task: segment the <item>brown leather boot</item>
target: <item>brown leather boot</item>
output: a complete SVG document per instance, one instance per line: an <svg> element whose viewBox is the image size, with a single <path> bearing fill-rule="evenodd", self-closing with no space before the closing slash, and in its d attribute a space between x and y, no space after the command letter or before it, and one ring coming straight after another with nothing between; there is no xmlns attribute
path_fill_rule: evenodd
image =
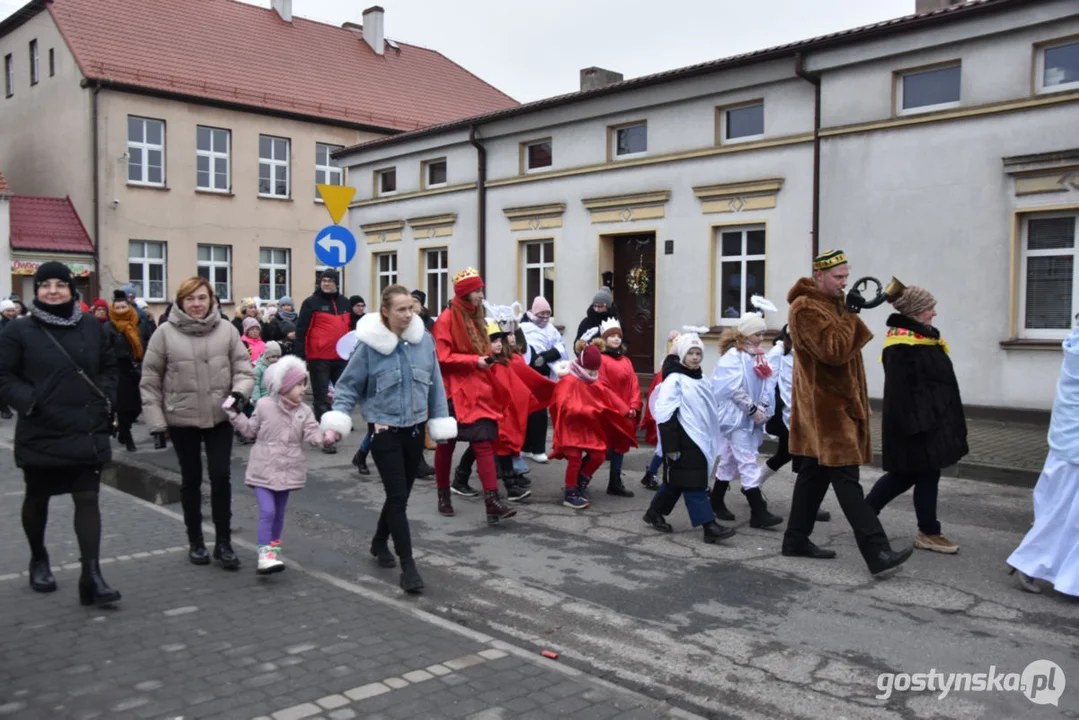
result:
<svg viewBox="0 0 1079 720"><path fill-rule="evenodd" d="M437 488L437 496L438 510L439 514L447 517L456 515L452 505L450 489L448 488Z"/></svg>
<svg viewBox="0 0 1079 720"><path fill-rule="evenodd" d="M503 503L497 490L484 491L484 493L488 525L495 525L501 520L515 516L517 511L513 508Z"/></svg>

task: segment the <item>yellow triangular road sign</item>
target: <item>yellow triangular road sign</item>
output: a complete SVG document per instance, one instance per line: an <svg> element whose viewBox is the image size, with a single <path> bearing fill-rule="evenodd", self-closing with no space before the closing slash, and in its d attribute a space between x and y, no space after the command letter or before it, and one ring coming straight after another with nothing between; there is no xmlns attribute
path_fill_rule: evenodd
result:
<svg viewBox="0 0 1079 720"><path fill-rule="evenodd" d="M322 184L318 184L317 188L334 223L339 225L356 191L355 187Z"/></svg>

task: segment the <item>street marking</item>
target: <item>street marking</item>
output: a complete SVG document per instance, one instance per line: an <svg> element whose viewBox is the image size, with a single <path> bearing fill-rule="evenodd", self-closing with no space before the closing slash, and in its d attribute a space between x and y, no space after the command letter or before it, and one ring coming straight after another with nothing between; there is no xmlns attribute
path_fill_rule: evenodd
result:
<svg viewBox="0 0 1079 720"><path fill-rule="evenodd" d="M170 617L183 615L193 613L200 609L196 606L184 606L164 611L163 614Z"/></svg>

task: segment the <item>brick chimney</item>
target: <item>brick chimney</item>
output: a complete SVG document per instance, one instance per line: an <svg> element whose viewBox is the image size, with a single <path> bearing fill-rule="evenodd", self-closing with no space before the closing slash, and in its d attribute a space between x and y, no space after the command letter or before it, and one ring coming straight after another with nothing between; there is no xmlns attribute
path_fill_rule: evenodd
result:
<svg viewBox="0 0 1079 720"><path fill-rule="evenodd" d="M272 0L271 5L273 10L275 10L280 17L287 22L292 22L292 0Z"/></svg>
<svg viewBox="0 0 1079 720"><path fill-rule="evenodd" d="M367 8L362 14L363 38L377 54L383 55L385 46L384 23L384 9L378 5Z"/></svg>
<svg viewBox="0 0 1079 720"><path fill-rule="evenodd" d="M965 0L915 0L915 10L918 14L943 9L951 6L964 4Z"/></svg>
<svg viewBox="0 0 1079 720"><path fill-rule="evenodd" d="M580 70L580 90L584 91L593 89L620 82L624 79L622 74L612 71L596 67L591 67Z"/></svg>

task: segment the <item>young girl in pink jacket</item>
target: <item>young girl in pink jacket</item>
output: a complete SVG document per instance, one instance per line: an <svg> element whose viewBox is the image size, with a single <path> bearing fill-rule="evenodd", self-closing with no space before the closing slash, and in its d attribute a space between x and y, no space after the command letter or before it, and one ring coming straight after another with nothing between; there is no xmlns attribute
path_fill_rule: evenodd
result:
<svg viewBox="0 0 1079 720"><path fill-rule="evenodd" d="M269 395L258 400L251 418L247 417L226 401L226 409L236 430L246 437L256 439L248 460L245 483L254 488L260 511L257 538L259 549L257 572L264 575L282 571L285 567L280 555L284 513L290 491L301 489L305 486L306 472L303 444L320 445L323 441L323 434L311 408L301 402L307 386L308 373L305 362L291 355L284 357L265 371L264 379Z"/></svg>

